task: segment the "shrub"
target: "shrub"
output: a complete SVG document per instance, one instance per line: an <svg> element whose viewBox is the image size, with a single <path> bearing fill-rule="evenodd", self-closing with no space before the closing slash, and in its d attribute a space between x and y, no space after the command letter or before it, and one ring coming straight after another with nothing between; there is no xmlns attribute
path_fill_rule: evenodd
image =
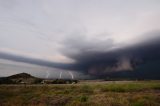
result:
<svg viewBox="0 0 160 106"><path fill-rule="evenodd" d="M81 102L87 102L88 100L88 96L82 95L82 97L81 95L79 99L80 101Z"/></svg>

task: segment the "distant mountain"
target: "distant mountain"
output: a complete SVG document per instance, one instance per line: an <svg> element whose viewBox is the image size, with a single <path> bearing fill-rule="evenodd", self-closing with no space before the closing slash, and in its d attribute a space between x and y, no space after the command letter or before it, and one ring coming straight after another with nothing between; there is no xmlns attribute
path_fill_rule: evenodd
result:
<svg viewBox="0 0 160 106"><path fill-rule="evenodd" d="M24 83L29 84L33 84L42 83L40 82L44 79L37 78L33 76L29 75L31 74L25 73L21 73L13 75L6 77L4 77L0 78L0 84L26 84Z"/></svg>
<svg viewBox="0 0 160 106"><path fill-rule="evenodd" d="M7 78L13 79L18 78L37 78L35 77L34 77L27 73L20 73L18 74L12 75Z"/></svg>

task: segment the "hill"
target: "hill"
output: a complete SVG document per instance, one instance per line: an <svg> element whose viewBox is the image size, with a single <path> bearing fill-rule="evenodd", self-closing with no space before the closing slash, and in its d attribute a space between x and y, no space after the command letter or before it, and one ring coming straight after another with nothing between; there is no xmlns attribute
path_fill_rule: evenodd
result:
<svg viewBox="0 0 160 106"><path fill-rule="evenodd" d="M25 73L21 73L13 75L6 77L4 77L0 78L0 84L23 84L28 83L26 84L31 84L42 83L40 82L44 79L37 78L33 76L29 75L31 74Z"/></svg>
<svg viewBox="0 0 160 106"><path fill-rule="evenodd" d="M13 79L16 78L37 78L35 77L34 77L27 73L18 73L20 74L17 74L13 75L7 77Z"/></svg>

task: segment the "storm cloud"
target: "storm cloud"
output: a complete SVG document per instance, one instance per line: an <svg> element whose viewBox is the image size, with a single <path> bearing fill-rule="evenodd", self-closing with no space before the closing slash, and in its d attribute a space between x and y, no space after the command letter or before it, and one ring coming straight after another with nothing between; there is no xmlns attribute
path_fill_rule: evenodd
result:
<svg viewBox="0 0 160 106"><path fill-rule="evenodd" d="M158 64L160 60L160 11L160 2L157 0L140 0L131 1L125 0L119 1L115 0L111 1L107 0L79 1L75 1L71 0L67 1L52 1L46 0L34 1L30 0L24 1L20 1L16 0L11 2L7 0L3 1L0 1L0 15L1 13L0 22L0 59L21 63L25 63L38 66L47 67L51 70L47 71L43 70L48 74L42 76L44 77L49 76L48 72L52 72L52 68L57 74L57 78L61 71L62 70L68 72L72 71L83 74L83 76L92 76L98 78L106 78L107 76L116 77L136 77L153 78L154 75L158 78L160 68ZM0 67L1 69L2 77L5 69ZM8 73L13 72L7 70Z"/></svg>
<svg viewBox="0 0 160 106"><path fill-rule="evenodd" d="M64 55L74 60L76 62L70 64L64 63L55 63L51 61L48 61L37 59L26 57L18 56L4 53L0 53L0 58L15 61L21 62L38 65L53 68L57 68L67 70L71 70L87 74L92 76L98 76L96 77L107 75L111 73L113 74L116 73L130 71L135 71L137 67L139 67L142 65L152 62L156 62L160 60L160 41L159 36L151 38L147 39L146 39L142 42L120 48L106 49L113 46L110 42L107 46L106 43L102 43L99 45L94 44L94 41L90 42L84 41L80 39L76 42L72 42L68 41L64 51L62 51ZM153 35L153 37L155 33L160 35L160 33L156 31L153 33L148 33ZM96 44L99 41L95 41ZM158 69L156 70L159 73ZM76 40L71 39L74 41ZM152 69L149 70L152 71ZM70 42L71 44L68 43ZM72 52L75 51L77 52Z"/></svg>
<svg viewBox="0 0 160 106"><path fill-rule="evenodd" d="M160 57L160 32L158 31L154 31L156 32L152 32L146 33L146 37L149 34L154 37L147 38L144 40L138 43L131 45L129 45L124 47L114 48L113 46L113 49L108 49L109 47L104 48L100 51L98 50L90 51L90 48L87 49L86 46L79 52L75 54L75 53L69 55L72 59L76 60L77 67L82 70L85 70L87 73L95 75L103 75L111 72L124 71L132 71L143 64L145 64L148 62L152 62L159 61ZM71 50L77 49L77 47L73 48L67 48L68 50L72 49ZM97 45L93 48L98 48L99 45ZM83 47L84 46L83 43L82 46ZM93 44L90 45L93 46ZM111 48L113 45L110 47Z"/></svg>

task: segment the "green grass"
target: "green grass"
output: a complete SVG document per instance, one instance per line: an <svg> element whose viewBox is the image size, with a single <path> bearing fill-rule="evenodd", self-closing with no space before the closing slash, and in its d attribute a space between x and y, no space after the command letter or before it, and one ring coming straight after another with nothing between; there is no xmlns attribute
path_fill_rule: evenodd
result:
<svg viewBox="0 0 160 106"><path fill-rule="evenodd" d="M73 85L69 84L55 85L27 85L26 87L22 85L0 85L0 106L53 106L160 106L160 81L141 81L125 82L121 81L123 82L101 82L103 83L95 82L90 82L77 84Z"/></svg>

